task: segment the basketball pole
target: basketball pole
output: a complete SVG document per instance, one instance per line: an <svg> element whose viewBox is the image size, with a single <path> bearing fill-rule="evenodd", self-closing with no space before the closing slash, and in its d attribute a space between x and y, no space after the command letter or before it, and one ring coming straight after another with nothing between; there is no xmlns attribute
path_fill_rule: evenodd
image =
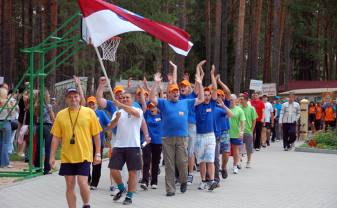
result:
<svg viewBox="0 0 337 208"><path fill-rule="evenodd" d="M101 68L105 77L108 82L108 88L111 94L113 100L115 100L115 99L112 88L111 87L110 80L107 75L105 67L102 60L101 56L99 52L98 47L94 47L98 58L101 66Z"/></svg>

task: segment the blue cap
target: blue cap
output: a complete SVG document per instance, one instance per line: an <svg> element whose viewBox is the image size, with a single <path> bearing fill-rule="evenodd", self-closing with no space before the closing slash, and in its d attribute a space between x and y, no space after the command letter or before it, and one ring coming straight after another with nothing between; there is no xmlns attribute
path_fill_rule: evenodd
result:
<svg viewBox="0 0 337 208"><path fill-rule="evenodd" d="M73 87L71 87L67 89L65 95L66 93L66 96L71 93L77 93L78 94L79 93L77 89Z"/></svg>
<svg viewBox="0 0 337 208"><path fill-rule="evenodd" d="M280 97L279 96L275 96L275 99L280 99Z"/></svg>

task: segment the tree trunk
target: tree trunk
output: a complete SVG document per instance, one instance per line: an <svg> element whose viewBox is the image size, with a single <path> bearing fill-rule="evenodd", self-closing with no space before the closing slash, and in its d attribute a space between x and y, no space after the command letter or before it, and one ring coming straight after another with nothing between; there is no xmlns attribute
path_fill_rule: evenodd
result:
<svg viewBox="0 0 337 208"><path fill-rule="evenodd" d="M2 41L3 39L2 46L2 69L7 69L4 72L5 82L12 83L12 78L11 74L12 68L12 64L10 63L14 62L14 59L12 50L14 50L12 42L14 40L12 36L12 18L13 20L12 13L12 9L13 1L11 0L4 0L2 6L2 29Z"/></svg>
<svg viewBox="0 0 337 208"><path fill-rule="evenodd" d="M235 79L234 84L234 93L236 93L236 94L240 92L241 80L242 73L243 59L243 44L244 30L245 10L245 0L240 0L239 8L239 12L237 28L236 35L235 57L234 75Z"/></svg>
<svg viewBox="0 0 337 208"><path fill-rule="evenodd" d="M273 17L273 27L272 50L272 81L276 83L276 87L278 87L279 83L279 77L280 57L280 22L281 4L281 0L274 0L273 3L274 16Z"/></svg>
<svg viewBox="0 0 337 208"><path fill-rule="evenodd" d="M205 3L205 15L206 19L205 30L205 37L206 55L206 60L207 60L205 69L205 74L204 83L206 87L209 83L210 85L210 76L211 58L211 19L210 15L211 9L211 4L210 0L206 0Z"/></svg>
<svg viewBox="0 0 337 208"><path fill-rule="evenodd" d="M48 10L50 11L49 13L50 29L48 30L49 32L48 36L49 35L57 29L58 19L58 9L57 0L48 0ZM57 69L54 70L54 71L50 73L49 77L47 79L46 84L52 95L54 95L54 86L56 82L56 71ZM49 54L48 59L49 61L57 55L57 49L53 49Z"/></svg>
<svg viewBox="0 0 337 208"><path fill-rule="evenodd" d="M169 54L168 48L168 44L166 43L162 43L162 73L161 71L162 75L164 81L167 81L167 76L169 72L169 63L168 58L169 60L168 52Z"/></svg>
<svg viewBox="0 0 337 208"><path fill-rule="evenodd" d="M265 32L264 51L264 55L263 74L263 81L268 83L269 82L271 81L271 63L270 65L271 59L271 38L272 32L273 12L273 4L272 6L273 0L269 0L268 3L268 17L266 23Z"/></svg>
<svg viewBox="0 0 337 208"><path fill-rule="evenodd" d="M262 7L262 0L255 0L251 2L253 2L252 9L252 25L251 23L252 31L251 29L250 49L248 57L249 61L250 60L247 68L250 73L249 72L250 77L246 77L248 80L253 79L257 79L259 73L258 68L259 47L259 42L261 21Z"/></svg>
<svg viewBox="0 0 337 208"><path fill-rule="evenodd" d="M216 2L215 21L215 30L213 48L213 63L215 66L217 73L219 70L220 59L221 47L221 23L222 5L222 0L217 0Z"/></svg>
<svg viewBox="0 0 337 208"><path fill-rule="evenodd" d="M228 41L228 10L227 1L229 0L223 0L222 5L223 8L222 11L221 38L221 57L220 74L222 81L224 81L226 83L228 82L227 78L228 72L228 55L227 51Z"/></svg>
<svg viewBox="0 0 337 208"><path fill-rule="evenodd" d="M186 12L186 0L182 0L178 2L179 7L178 10L180 14L179 15L179 27L185 30L186 28L187 21ZM175 54L177 67L178 69L177 74L178 72L178 80L179 82L182 78L185 71L185 56L179 55L180 54Z"/></svg>

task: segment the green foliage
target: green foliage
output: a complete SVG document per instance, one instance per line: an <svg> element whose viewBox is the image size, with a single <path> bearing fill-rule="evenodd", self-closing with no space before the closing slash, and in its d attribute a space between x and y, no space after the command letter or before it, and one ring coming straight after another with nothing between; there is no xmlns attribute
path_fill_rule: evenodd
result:
<svg viewBox="0 0 337 208"><path fill-rule="evenodd" d="M329 129L328 131L324 132L324 131L317 133L314 137L315 140L317 144L317 148L328 149L333 149L337 150L337 129Z"/></svg>

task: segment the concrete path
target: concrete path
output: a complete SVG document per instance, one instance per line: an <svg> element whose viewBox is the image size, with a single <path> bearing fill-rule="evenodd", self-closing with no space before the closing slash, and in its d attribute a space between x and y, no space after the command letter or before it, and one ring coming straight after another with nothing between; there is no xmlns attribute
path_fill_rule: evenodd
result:
<svg viewBox="0 0 337 208"><path fill-rule="evenodd" d="M166 208L195 208L202 207L257 208L337 208L337 155L333 155L293 152L284 152L281 148L281 143L274 143L272 146L259 152L255 152L251 169L245 169L241 170L238 175L230 174L226 180L221 181L221 187L212 192L196 190L200 181L199 173L195 173L195 179L194 184L188 187L187 193L183 194L178 192L175 197L165 197L164 178L164 167L161 167L162 171L159 180L158 190L141 191L139 187L136 195L135 193L132 207L149 208L155 207ZM13 185L0 188L0 207L13 208L62 208L67 207L65 196L65 183L63 177L54 174L16 183ZM119 202L113 202L108 189L110 183L108 175L107 162L105 162L99 190L92 191L91 200L92 207L106 208L115 207L125 207ZM81 201L78 193L78 207L81 207Z"/></svg>

